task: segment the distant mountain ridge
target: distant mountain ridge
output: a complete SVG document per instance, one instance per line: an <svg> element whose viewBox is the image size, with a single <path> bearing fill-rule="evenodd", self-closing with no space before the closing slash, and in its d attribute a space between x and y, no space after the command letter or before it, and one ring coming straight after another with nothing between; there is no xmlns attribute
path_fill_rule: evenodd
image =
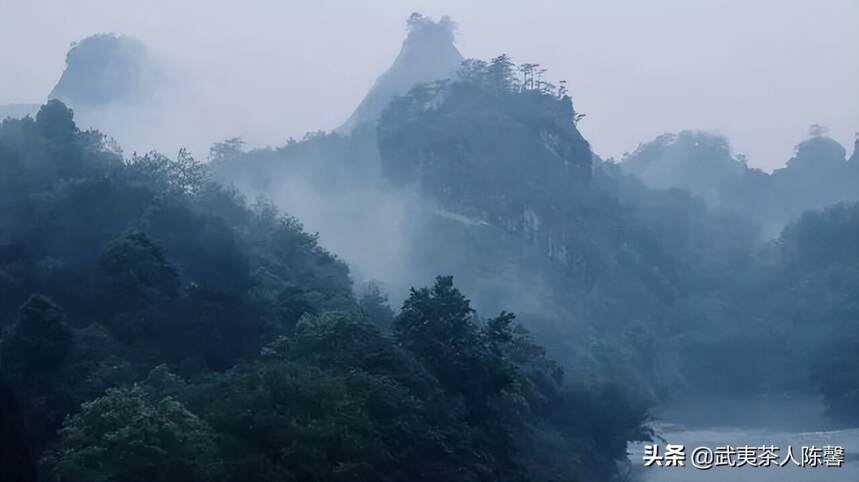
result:
<svg viewBox="0 0 859 482"><path fill-rule="evenodd" d="M448 78L454 74L464 60L455 45L455 23L446 15L437 21L414 12L407 21L408 34L397 57L389 69L378 78L367 94L346 122L337 129L338 133L349 134L357 125L367 122L375 122L388 104L395 96L406 94L415 84Z"/></svg>
<svg viewBox="0 0 859 482"><path fill-rule="evenodd" d="M637 177L651 188L661 189L682 188L704 199L710 207L734 212L761 226L766 237L775 235L787 224L798 219L803 212L822 208L840 202L853 202L859 199L859 166L855 147L852 158L848 158L845 148L826 134L826 128L815 125L809 129L809 137L797 145L795 155L787 161L785 166L769 174L748 166L742 156L733 154L728 140L722 136L698 131L682 131L677 134L666 134L641 145L632 153L624 157L620 165L622 170Z"/></svg>

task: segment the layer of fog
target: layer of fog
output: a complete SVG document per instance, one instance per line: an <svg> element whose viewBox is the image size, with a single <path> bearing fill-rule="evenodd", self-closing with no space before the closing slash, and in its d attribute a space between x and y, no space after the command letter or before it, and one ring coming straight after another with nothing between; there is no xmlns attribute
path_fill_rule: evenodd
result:
<svg viewBox="0 0 859 482"><path fill-rule="evenodd" d="M284 174L276 177L275 184L264 189L255 188L241 178L233 179L233 184L251 199L259 197L273 201L283 211L299 219L308 232L318 233L320 245L347 262L358 292L370 282L379 285L388 296L392 306L397 307L406 297L410 288L428 285L439 274L453 274L458 286L470 297L479 311L488 316L502 309L523 313L538 313L547 314L563 310L552 301L549 289L534 269L521 265L521 260L495 260L492 274L475 270L467 250L455 241L444 238L443 232L494 236L497 241L507 238L497 228L454 212L445 211L421 193L417 185L392 187L375 169L355 179L328 177L326 172L305 159L293 157L287 161ZM352 159L356 162L374 162L367 159ZM514 239L507 239L512 245L518 242Z"/></svg>

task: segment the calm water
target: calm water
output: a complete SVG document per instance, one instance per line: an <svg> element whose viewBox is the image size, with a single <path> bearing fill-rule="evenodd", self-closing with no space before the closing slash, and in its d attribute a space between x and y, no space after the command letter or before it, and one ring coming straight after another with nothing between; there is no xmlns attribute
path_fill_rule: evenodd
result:
<svg viewBox="0 0 859 482"><path fill-rule="evenodd" d="M696 415L693 410L677 409L673 418L670 408L661 414L662 422L653 426L664 441L658 441L662 454L666 443L686 445L686 468L643 467L644 443L630 444L631 480L639 482L859 482L859 429L832 429L831 424L821 414L820 404L815 401L805 401L771 404L761 401L744 404L741 418L727 416L713 417L713 407L731 406L729 403L710 404L711 409ZM792 445L797 458L801 457L801 446L842 446L845 451L845 464L839 468L822 467L816 468L800 468L791 463L784 467L717 467L704 471L690 466L689 459L694 448L704 446L712 449L725 445L754 447L773 445L781 448L779 462L785 456L788 445Z"/></svg>

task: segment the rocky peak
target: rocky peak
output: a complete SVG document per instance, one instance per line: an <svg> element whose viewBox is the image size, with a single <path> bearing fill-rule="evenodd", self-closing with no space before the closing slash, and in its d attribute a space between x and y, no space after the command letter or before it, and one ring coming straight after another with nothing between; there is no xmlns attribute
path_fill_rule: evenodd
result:
<svg viewBox="0 0 859 482"><path fill-rule="evenodd" d="M116 102L145 98L151 90L158 75L145 45L132 37L114 34L98 34L86 38L72 45L66 57L66 67L61 77L49 95L49 99L58 99L69 105L76 107L100 106Z"/></svg>
<svg viewBox="0 0 859 482"><path fill-rule="evenodd" d="M451 77L456 72L464 59L455 46L455 23L447 16L435 21L418 13L412 13L407 22L407 34L400 51L390 68L380 76L348 120L337 131L348 134L359 124L376 121L383 110L394 96L403 94L417 84Z"/></svg>

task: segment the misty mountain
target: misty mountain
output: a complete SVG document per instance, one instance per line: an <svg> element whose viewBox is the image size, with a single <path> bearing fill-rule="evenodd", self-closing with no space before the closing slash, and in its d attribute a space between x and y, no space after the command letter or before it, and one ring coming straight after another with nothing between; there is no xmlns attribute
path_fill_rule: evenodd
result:
<svg viewBox="0 0 859 482"><path fill-rule="evenodd" d="M35 115L0 120L0 438L0 460L14 459L22 475L71 482L102 480L183 482L260 480L482 482L621 481L629 442L651 439L649 408L685 397L781 400L801 396L823 399L833 420L859 421L859 208L856 182L859 159L815 127L783 168L770 174L750 168L723 137L693 130L659 136L617 163L599 158L580 129L582 118L564 81L553 83L538 64L513 62L507 55L464 61L454 45L454 23L412 14L400 54L345 124L335 132L313 132L271 147L251 147L235 133L211 146L205 163L183 148L173 157L156 152L126 155L108 135L172 143L189 131L218 136L209 121L189 122L185 107L231 126L237 120L201 95L191 102L195 85L160 90L160 68L140 41L114 34L92 36L71 47L63 77Z"/></svg>
<svg viewBox="0 0 859 482"><path fill-rule="evenodd" d="M683 131L677 134L667 134L641 145L632 153L625 156L620 164L624 171L633 174L649 186L660 189L676 188L685 189L704 199L712 209L726 209L759 225L764 237L773 237L787 224L798 219L804 211L820 209L841 201L849 202L859 200L859 185L855 181L859 176L859 167L847 159L845 149L827 135L825 129L812 125L809 138L797 145L794 157L788 160L785 167L768 174L758 169L748 167L743 157L734 155L727 139L722 136L698 131Z"/></svg>
<svg viewBox="0 0 859 482"><path fill-rule="evenodd" d="M346 137L336 134L316 134L277 148L246 150L233 140L213 147L213 175L222 182L231 183L251 195L265 195L320 233L320 243L340 254L360 282L377 282L396 300L403 299L414 282L439 271L452 274L472 298L479 312L493 312L503 305L519 313L536 336L572 375L594 381L621 380L623 385L645 398L652 398L672 380L663 376L661 355L651 353L655 341L667 337L665 311L683 293L683 285L703 274L698 259L752 246L755 232L737 218L709 213L705 204L682 192L664 193L648 188L597 160L576 126L578 116L567 91L535 76L535 65L517 66L503 55L489 61L467 60L451 79L421 84L393 100L383 112L376 128L365 126Z"/></svg>
<svg viewBox="0 0 859 482"><path fill-rule="evenodd" d="M258 117L259 113L251 113L252 105L238 110L229 98L211 95L211 79L198 79L181 63L169 62L163 51L156 51L137 39L124 34L99 33L73 43L67 53L64 71L47 98L62 101L75 111L75 122L83 129L94 129L107 133L121 150L145 152L152 150L174 153L183 148L202 155L213 142L229 136L244 133L240 126L250 125L249 119ZM212 116L211 111L222 111L224 115Z"/></svg>
<svg viewBox="0 0 859 482"><path fill-rule="evenodd" d="M74 108L80 117L85 117L85 127L106 127L129 123L139 115L142 104L151 100L153 95L164 80L164 71L152 57L144 44L131 36L109 33L92 35L72 44L66 55L63 72L50 92L46 95L45 99L57 99ZM19 118L37 115L41 104L0 104L0 121L6 117Z"/></svg>
<svg viewBox="0 0 859 482"><path fill-rule="evenodd" d="M66 56L66 66L60 78L48 96L49 99L59 99L76 109L104 106L116 102L144 102L151 94L160 74L149 55L146 46L136 39L125 35L109 34L98 34L86 38L72 45Z"/></svg>
<svg viewBox="0 0 859 482"><path fill-rule="evenodd" d="M216 149L215 176L250 193L268 196L320 232L320 242L341 254L359 280L377 282L397 300L403 298L405 287L437 270L452 274L472 296L477 310L489 312L506 305L522 315L535 335L575 378L619 381L633 393L653 400L690 390L742 394L799 389L812 373L795 367L792 377L778 372L778 366L788 364L791 354L778 346L784 338L766 339L781 316L761 293L781 289L768 264L772 248L764 242L805 211L850 199L852 184L818 176L765 172L749 168L722 137L689 130L644 144L620 164L599 160L576 127L578 117L567 91L533 75L540 69L528 64L516 65L503 55L489 61L467 60L450 79L419 84L392 101L380 116L376 129L366 126L349 136L320 133L275 149L243 150L225 143ZM830 139L818 134L800 145L784 172L797 173L804 168L847 177L845 153ZM746 369L758 352L764 338L773 362ZM736 357L716 376L712 366L729 346ZM822 340L807 342L797 359L807 364ZM789 195L789 191L827 193L816 199ZM828 328L841 322L829 317Z"/></svg>
<svg viewBox="0 0 859 482"><path fill-rule="evenodd" d="M359 124L367 122L375 122L390 100L399 95L405 94L409 89L418 84L447 78L454 74L464 59L455 46L455 25L449 17L443 17L437 21L414 12L407 21L407 35L398 54L391 67L379 77L361 102L344 124L339 127L336 131L348 134Z"/></svg>
<svg viewBox="0 0 859 482"><path fill-rule="evenodd" d="M71 109L52 99L33 117L0 122L0 283L0 402L3 406L0 436L12 445L0 447L3 474L32 476L29 449L42 477L72 481L113 480L143 481L358 480L462 481L612 480L626 454L626 441L648 438L645 408L615 388L568 377L509 311L482 317L449 276L438 276L432 286L412 288L395 313L381 292L370 290L358 298L346 263L325 249L297 221L264 200L249 204L239 192L210 180L209 169L182 151L175 160L156 153L125 158L106 144L104 134L76 127ZM303 140L306 147L337 150L342 137ZM216 155L229 156L241 151L239 142L217 145ZM584 452L591 463L579 463L574 456Z"/></svg>
<svg viewBox="0 0 859 482"><path fill-rule="evenodd" d="M772 215L777 218L787 220L797 220L805 211L818 210L839 202L854 202L859 200L859 164L847 159L845 148L836 141L825 135L825 130L812 126L809 138L797 145L794 156L788 160L784 168L775 170L771 175L770 198ZM854 160L856 155L854 147Z"/></svg>
<svg viewBox="0 0 859 482"><path fill-rule="evenodd" d="M649 186L660 189L683 188L701 197L712 207L727 205L733 207L746 204L751 200L737 197L759 189L756 185L764 182L765 174L759 170L749 168L742 159L736 158L731 151L728 140L722 136L696 131L682 131L677 134L666 134L646 143L641 144L634 152L624 157L620 165L623 170L633 174Z"/></svg>

